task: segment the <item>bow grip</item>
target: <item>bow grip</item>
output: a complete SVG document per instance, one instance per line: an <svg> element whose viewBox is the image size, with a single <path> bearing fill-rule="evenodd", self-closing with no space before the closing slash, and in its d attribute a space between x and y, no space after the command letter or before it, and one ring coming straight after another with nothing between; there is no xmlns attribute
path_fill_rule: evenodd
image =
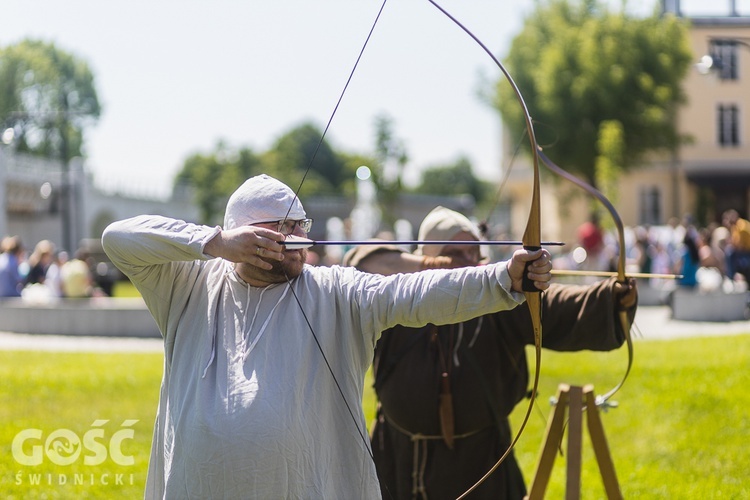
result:
<svg viewBox="0 0 750 500"><path fill-rule="evenodd" d="M533 280L528 278L529 269L532 261L528 261L530 262L526 262L522 279L522 290L525 292L541 292L534 284ZM533 252L541 249L541 246L524 245L523 247L525 250Z"/></svg>

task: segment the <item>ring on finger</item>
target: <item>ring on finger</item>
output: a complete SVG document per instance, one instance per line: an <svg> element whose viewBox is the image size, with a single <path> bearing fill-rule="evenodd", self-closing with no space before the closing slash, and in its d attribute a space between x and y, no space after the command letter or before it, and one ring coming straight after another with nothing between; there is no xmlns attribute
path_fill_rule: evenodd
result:
<svg viewBox="0 0 750 500"><path fill-rule="evenodd" d="M260 255L262 249L259 245L256 249L256 255Z"/></svg>

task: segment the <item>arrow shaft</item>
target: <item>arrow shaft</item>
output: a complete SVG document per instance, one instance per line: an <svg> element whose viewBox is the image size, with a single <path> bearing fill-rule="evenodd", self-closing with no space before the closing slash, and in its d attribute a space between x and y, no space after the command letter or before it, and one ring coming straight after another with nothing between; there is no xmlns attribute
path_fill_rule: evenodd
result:
<svg viewBox="0 0 750 500"><path fill-rule="evenodd" d="M583 276L606 277L614 277L618 276L618 272L598 271L553 269L550 274L561 276ZM668 274L640 273L626 273L626 277L639 278L672 279L680 279L684 275Z"/></svg>
<svg viewBox="0 0 750 500"><path fill-rule="evenodd" d="M467 245L510 246L519 246L523 245L523 241L507 240L498 240L480 241L470 240L466 241L462 240L430 240L426 241L410 240L386 240L338 241L325 240L323 241L315 241L311 240L308 244L315 245L333 245L346 246L375 245L447 245L456 244ZM548 242L541 242L542 246L564 246L565 242L550 241Z"/></svg>

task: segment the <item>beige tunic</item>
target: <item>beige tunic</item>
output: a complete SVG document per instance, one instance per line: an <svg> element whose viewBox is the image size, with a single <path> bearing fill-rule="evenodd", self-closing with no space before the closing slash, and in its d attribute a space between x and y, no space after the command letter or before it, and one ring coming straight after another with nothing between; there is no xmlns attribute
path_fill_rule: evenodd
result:
<svg viewBox="0 0 750 500"><path fill-rule="evenodd" d="M250 287L236 277L231 264L221 259L211 259L202 253L206 243L217 234L218 229L155 216L144 216L111 224L102 239L109 258L138 286L165 339L165 366L145 496L152 498L378 498L380 494L374 465L369 454L361 402L365 371L369 368L380 332L397 324L418 325L462 321L481 314L512 308L524 300L521 294L509 293L510 280L504 263L480 268L385 277L361 273L352 268L305 266L303 273L290 284L285 283L264 288ZM328 370L317 341L331 365L343 397Z"/></svg>

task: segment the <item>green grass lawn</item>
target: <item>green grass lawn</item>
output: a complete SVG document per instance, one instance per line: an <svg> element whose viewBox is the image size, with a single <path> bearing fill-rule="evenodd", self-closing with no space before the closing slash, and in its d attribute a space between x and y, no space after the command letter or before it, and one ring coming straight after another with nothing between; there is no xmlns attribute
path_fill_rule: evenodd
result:
<svg viewBox="0 0 750 500"><path fill-rule="evenodd" d="M749 432L750 428L750 393L747 389L747 368L750 364L750 339L746 336L659 341L635 342L635 364L625 387L614 397L621 405L601 415L624 498L750 498L747 466L750 462ZM540 407L543 417L532 418L516 450L517 455L528 482L534 472L551 408L544 402L555 393L559 382L575 385L596 384L597 393L604 393L618 381L626 366L626 354L624 350L611 353L543 353ZM590 442L584 438L583 498L606 498ZM564 498L565 464L558 456L547 498ZM514 413L515 422L520 422L524 409L520 404Z"/></svg>
<svg viewBox="0 0 750 500"><path fill-rule="evenodd" d="M57 353L0 351L0 488L0 498L142 498L162 367L161 354L101 353ZM620 407L601 415L625 498L750 498L746 467L750 463L749 428L750 391L746 390L747 368L750 364L750 344L747 336L636 342L636 362L626 386L615 397ZM599 394L615 384L625 367L625 351L604 354L592 353L564 354L545 352L542 361L542 379L539 399L528 426L515 450L528 481L532 477L551 409L547 403L561 382L577 385L594 383ZM34 445L67 445L65 439L78 439L83 451L71 465L57 465L65 450L54 460L44 454L41 465L20 465L14 458L11 445L16 435L26 429L40 429L42 438L29 439L21 450L24 455L34 456ZM604 498L603 489L588 438L584 438L583 498ZM564 497L564 460L558 457L546 498ZM103 450L116 433L129 429L133 430L117 449L135 462L130 466ZM370 419L375 412L372 392L365 395L365 411ZM522 403L512 417L516 427L526 409ZM85 463L86 458L100 462L97 466ZM84 436L93 431L94 440L87 441Z"/></svg>
<svg viewBox="0 0 750 500"><path fill-rule="evenodd" d="M0 351L0 448L0 499L54 498L142 498L162 368L162 354L61 353ZM13 458L12 445L15 436L24 429L41 429L41 439L30 439L24 448L24 453L31 455L33 445L44 445L51 435L50 445L56 441L54 432L66 428L77 436L80 442L88 431L100 427L104 432L103 437L96 440L108 447L112 436L122 429L133 428L133 439L125 439L120 447L123 455L134 457L134 465L120 465L108 455L100 465L84 465L85 455L101 456L84 449L76 462L69 465L57 465L45 455L41 465L21 465ZM59 442L74 441L70 433L63 433ZM138 420L135 425L125 428L121 425L128 420ZM95 422L104 420L106 424L93 426Z"/></svg>

